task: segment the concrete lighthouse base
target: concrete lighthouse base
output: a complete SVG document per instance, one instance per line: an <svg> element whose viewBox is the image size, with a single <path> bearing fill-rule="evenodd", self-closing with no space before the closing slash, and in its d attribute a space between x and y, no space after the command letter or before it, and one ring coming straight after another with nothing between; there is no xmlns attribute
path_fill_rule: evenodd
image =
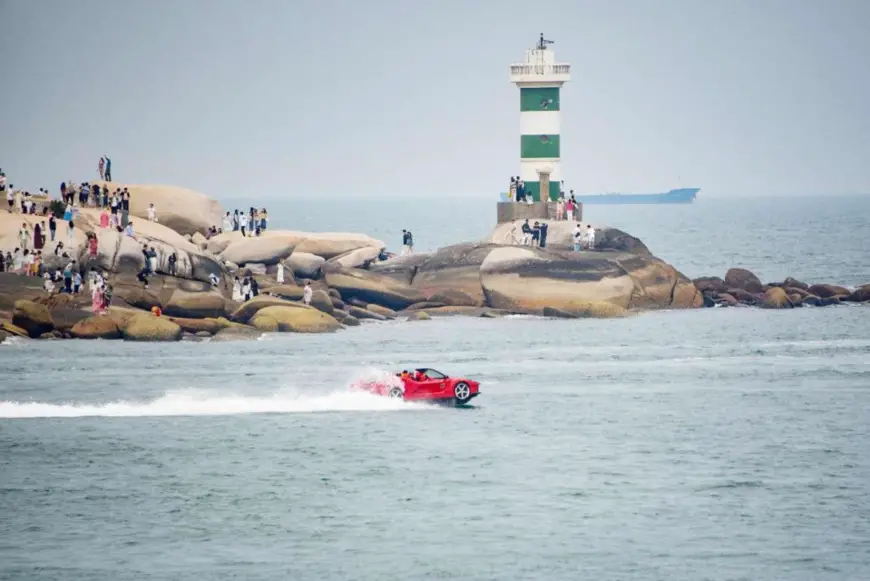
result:
<svg viewBox="0 0 870 581"><path fill-rule="evenodd" d="M528 219L533 221L545 219L552 220L556 219L556 202L536 202L529 204L522 202L497 202L497 224ZM578 203L574 218L575 221L582 221L582 204Z"/></svg>

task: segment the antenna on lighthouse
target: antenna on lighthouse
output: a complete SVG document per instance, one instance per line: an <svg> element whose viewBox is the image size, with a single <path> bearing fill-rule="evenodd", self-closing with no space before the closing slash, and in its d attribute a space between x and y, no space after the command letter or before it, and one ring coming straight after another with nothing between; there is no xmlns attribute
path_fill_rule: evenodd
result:
<svg viewBox="0 0 870 581"><path fill-rule="evenodd" d="M541 33L539 42L537 46L538 51L539 50L544 50L546 49L546 45L555 43L551 40L546 40L544 39L544 35L545 34Z"/></svg>

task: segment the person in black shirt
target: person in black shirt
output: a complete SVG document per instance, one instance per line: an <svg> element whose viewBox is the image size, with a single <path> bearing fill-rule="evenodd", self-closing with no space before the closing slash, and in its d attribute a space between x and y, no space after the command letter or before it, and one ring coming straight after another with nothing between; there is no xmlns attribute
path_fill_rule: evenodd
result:
<svg viewBox="0 0 870 581"><path fill-rule="evenodd" d="M546 248L546 243L548 227L548 223L540 223L540 231L539 246L542 248Z"/></svg>

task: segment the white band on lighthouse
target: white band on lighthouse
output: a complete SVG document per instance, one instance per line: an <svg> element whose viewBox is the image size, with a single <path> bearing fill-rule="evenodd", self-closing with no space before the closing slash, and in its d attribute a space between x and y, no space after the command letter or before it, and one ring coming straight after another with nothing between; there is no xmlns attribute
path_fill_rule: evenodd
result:
<svg viewBox="0 0 870 581"><path fill-rule="evenodd" d="M570 65L556 63L554 53L546 47L552 41L545 41L542 34L537 47L527 51L525 62L511 65L511 80L520 90L520 177L525 183L526 193L538 202L544 197L554 200L558 197L562 180L561 167L560 87L570 79Z"/></svg>

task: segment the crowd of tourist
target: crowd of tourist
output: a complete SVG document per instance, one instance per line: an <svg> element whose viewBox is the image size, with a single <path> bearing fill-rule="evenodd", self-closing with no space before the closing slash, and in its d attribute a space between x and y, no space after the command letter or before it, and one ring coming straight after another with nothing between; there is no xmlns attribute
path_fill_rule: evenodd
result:
<svg viewBox="0 0 870 581"><path fill-rule="evenodd" d="M222 228L219 230L216 229L216 233L241 231L242 236L246 237L259 236L267 230L268 222L268 215L265 208L259 209L251 207L248 212L235 210L231 213L228 211L223 219Z"/></svg>

